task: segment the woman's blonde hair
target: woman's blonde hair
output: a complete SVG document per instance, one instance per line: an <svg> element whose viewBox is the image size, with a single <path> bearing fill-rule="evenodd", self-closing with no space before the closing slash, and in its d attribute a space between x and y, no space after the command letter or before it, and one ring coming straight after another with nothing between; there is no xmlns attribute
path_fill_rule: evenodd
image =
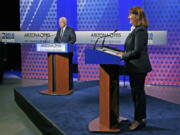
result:
<svg viewBox="0 0 180 135"><path fill-rule="evenodd" d="M146 18L146 16L144 10L140 7L136 6L132 8L129 10L130 15L131 14L135 14L134 15L138 16L137 26L143 26L148 27L148 22Z"/></svg>

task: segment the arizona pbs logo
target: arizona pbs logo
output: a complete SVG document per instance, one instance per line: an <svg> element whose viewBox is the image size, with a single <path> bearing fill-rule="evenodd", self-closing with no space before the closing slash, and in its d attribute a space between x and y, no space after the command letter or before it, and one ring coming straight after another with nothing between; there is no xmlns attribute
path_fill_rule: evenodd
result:
<svg viewBox="0 0 180 135"><path fill-rule="evenodd" d="M15 34L13 33L2 33L2 42L15 42Z"/></svg>
<svg viewBox="0 0 180 135"><path fill-rule="evenodd" d="M53 36L55 35L50 33L53 33L51 32L42 32L44 33L40 32L27 32L29 33L24 33L24 41L27 43L35 43L50 42L52 37Z"/></svg>

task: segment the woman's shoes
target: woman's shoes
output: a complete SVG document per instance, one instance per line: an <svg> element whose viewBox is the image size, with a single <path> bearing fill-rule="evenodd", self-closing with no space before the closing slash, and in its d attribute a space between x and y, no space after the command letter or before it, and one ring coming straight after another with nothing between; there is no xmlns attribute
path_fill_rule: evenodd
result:
<svg viewBox="0 0 180 135"><path fill-rule="evenodd" d="M142 121L136 121L136 120L132 122L130 126L129 125L129 130L132 131L138 130L141 129L146 126L146 124L145 119L140 120Z"/></svg>

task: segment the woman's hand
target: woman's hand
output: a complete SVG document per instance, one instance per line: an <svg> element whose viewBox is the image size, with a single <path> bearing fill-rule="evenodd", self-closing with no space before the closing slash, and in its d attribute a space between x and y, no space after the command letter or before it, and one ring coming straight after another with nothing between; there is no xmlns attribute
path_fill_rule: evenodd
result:
<svg viewBox="0 0 180 135"><path fill-rule="evenodd" d="M118 55L116 56L123 57L121 56L125 53L123 52L119 52L115 54Z"/></svg>

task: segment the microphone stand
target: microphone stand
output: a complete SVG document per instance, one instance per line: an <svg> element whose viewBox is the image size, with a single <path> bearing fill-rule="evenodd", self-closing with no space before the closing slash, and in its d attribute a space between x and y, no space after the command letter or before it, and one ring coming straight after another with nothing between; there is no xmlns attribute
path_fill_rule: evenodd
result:
<svg viewBox="0 0 180 135"><path fill-rule="evenodd" d="M114 32L108 35L104 36L102 43L102 47L103 49L104 45L106 37L112 36L113 34L117 32L117 30L114 31Z"/></svg>
<svg viewBox="0 0 180 135"><path fill-rule="evenodd" d="M100 36L102 37L97 38L97 41L96 39L94 46L93 44L93 49L96 49L96 46L99 39L100 39L104 36Z"/></svg>
<svg viewBox="0 0 180 135"><path fill-rule="evenodd" d="M93 49L96 49L96 46L99 39L103 38L102 44L102 48L104 46L105 38L112 35L119 30L114 30L114 32L105 36L102 36L98 38L97 39L93 47Z"/></svg>

